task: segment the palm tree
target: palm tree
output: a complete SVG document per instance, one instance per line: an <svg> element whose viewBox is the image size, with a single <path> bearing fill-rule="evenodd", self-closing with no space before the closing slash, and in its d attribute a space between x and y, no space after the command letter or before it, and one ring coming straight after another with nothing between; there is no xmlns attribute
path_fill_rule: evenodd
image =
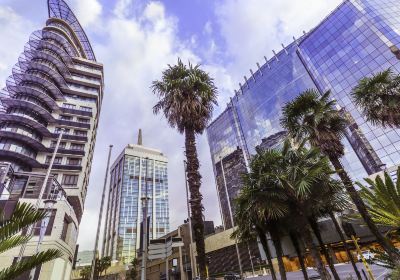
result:
<svg viewBox="0 0 400 280"><path fill-rule="evenodd" d="M299 261L302 271L303 276L305 280L309 280L309 278L307 272L307 268L304 259L304 255L300 246L299 239L299 233L293 230L292 229L289 233L289 236L291 240L293 246L295 250L298 257Z"/></svg>
<svg viewBox="0 0 400 280"><path fill-rule="evenodd" d="M397 179L395 183L387 172L384 171L383 178L379 175L373 179L367 178L365 179L367 186L357 182L358 185L361 189L360 194L367 204L368 210L372 217L375 223L391 228L388 233L389 234L398 237L400 228L400 167L397 169ZM397 266L390 257L385 253L379 250L375 250L375 258L379 264L388 268L393 269Z"/></svg>
<svg viewBox="0 0 400 280"><path fill-rule="evenodd" d="M257 151L257 156L262 160L256 161L254 165L252 160L251 170L254 174L254 184L262 186L266 186L263 191L268 194L269 199L265 199L263 209L270 209L266 212L271 216L275 216L283 214L283 218L290 219L292 227L298 232L301 232L301 237L310 251L313 258L316 264L318 271L323 279L330 279L329 274L325 268L317 248L312 239L312 231L308 218L316 213L316 207L322 207L322 199L332 192L332 186L338 186L338 184L333 185L329 183L331 179L329 174L332 174L327 158L321 156L318 149L305 149L304 143L300 143L297 147L293 146L288 139L281 150L269 150ZM288 225L286 231L292 230Z"/></svg>
<svg viewBox="0 0 400 280"><path fill-rule="evenodd" d="M237 226L232 235L232 237L238 238L241 241L248 241L257 236L259 237L267 256L273 279L277 279L273 268L271 255L266 236L267 232L270 234L276 251L281 279L286 279L286 274L283 261L283 254L277 229L279 226L279 218L284 216L287 209L283 202L276 196L270 196L269 188L273 187L273 185L262 183L260 184L259 176L263 162L262 155L258 154L252 158L250 165L250 172L243 175L243 186L238 196L235 200L235 209L234 218ZM274 156L279 155L271 153L263 156ZM274 207L267 207L266 202Z"/></svg>
<svg viewBox="0 0 400 280"><path fill-rule="evenodd" d="M201 70L199 65L194 66L190 63L186 67L179 58L177 65L173 66L169 65L167 70L163 71L161 80L152 82L152 87L153 93L157 95L159 99L157 104L152 108L155 114L162 112L171 127L175 128L181 133L185 135L185 148L187 163L187 175L190 194L190 201L194 234L198 256L198 260L200 275L202 279L206 279L206 261L204 239L203 208L202 201L202 195L200 191L201 181L201 176L199 172L199 163L196 146L196 134L202 134L212 116L213 106L217 104L217 89L214 84L213 80L206 71Z"/></svg>
<svg viewBox="0 0 400 280"><path fill-rule="evenodd" d="M366 201L368 210L375 223L390 227L396 230L400 230L400 168L397 169L397 180L395 184L390 175L385 171L383 177L377 175L374 180L368 178L364 179L368 186L363 185L359 182L355 183L361 188L360 192L363 199Z"/></svg>
<svg viewBox="0 0 400 280"><path fill-rule="evenodd" d="M273 280L277 280L274 268L272 264L272 258L270 250L268 244L266 236L267 231L265 229L263 225L262 219L258 219L257 216L258 209L254 209L256 208L251 196L249 196L249 189L245 186L241 191L239 195L235 200L235 209L234 216L236 227L232 233L231 237L236 239L241 242L245 242L254 241L258 236L266 254L269 266Z"/></svg>
<svg viewBox="0 0 400 280"><path fill-rule="evenodd" d="M13 213L10 218L6 218L1 208L0 210L0 254L8 250L21 245L29 241L31 237L30 235L18 235L18 233L29 226L41 221L47 214L43 211L37 210L33 205L25 203L17 203ZM18 261L7 268L0 271L0 280L14 279L23 274L42 264L62 256L61 250L50 249L35 254Z"/></svg>
<svg viewBox="0 0 400 280"><path fill-rule="evenodd" d="M320 148L322 153L328 156L337 173L341 179L349 195L363 219L374 236L376 237L377 241L382 247L396 263L400 264L400 255L390 241L380 233L378 228L371 217L364 202L355 188L349 176L341 164L340 159L344 154L344 147L340 140L343 138L347 123L345 119L334 107L336 103L334 100L330 101L330 95L329 91L321 96L316 90L312 89L304 92L297 97L292 101L287 103L283 109L283 116L281 119L281 124L288 132L291 137L298 141L306 138L312 146Z"/></svg>
<svg viewBox="0 0 400 280"><path fill-rule="evenodd" d="M391 69L387 69L386 71L380 72L369 78L368 77L361 79L356 87L352 91L351 95L354 102L362 111L367 120L374 124L378 124L384 127L400 127L400 111L399 107L400 101L400 76L394 73Z"/></svg>
<svg viewBox="0 0 400 280"><path fill-rule="evenodd" d="M294 224L298 230L301 229L302 237L314 260L318 271L322 279L329 279L331 278L323 263L317 247L314 243L312 237L312 227L310 226L309 219L316 211L316 207L322 204L322 200L329 194L333 192L331 189L341 186L337 184L330 184L332 171L330 167L327 157L322 157L318 149L314 148L309 149L305 148L305 142L301 143L297 146L293 146L290 141L286 141L282 150L282 159L276 163L281 166L271 172L270 176L275 177L278 183L284 190L291 210L290 213Z"/></svg>

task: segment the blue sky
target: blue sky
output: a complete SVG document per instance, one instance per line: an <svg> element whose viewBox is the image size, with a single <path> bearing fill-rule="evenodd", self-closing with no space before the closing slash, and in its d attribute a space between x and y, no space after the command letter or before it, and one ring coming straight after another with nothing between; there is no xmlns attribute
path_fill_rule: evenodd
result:
<svg viewBox="0 0 400 280"><path fill-rule="evenodd" d="M138 128L143 128L143 140L145 145L162 150L169 157L170 221L172 230L185 220L186 207L184 202L183 151L183 137L169 127L163 118L152 114L152 106L157 102L149 88L151 81L158 79L168 63L174 63L179 56L185 61L202 64L204 69L214 77L219 90L219 107L215 109L214 117L225 108L226 103L245 75L249 76L249 69L256 69L256 62L262 62L264 55L271 58L273 49L280 50L282 42L285 46L291 42L293 36L299 37L303 30L308 31L320 21L342 1L338 0L167 0L161 1L139 0L66 0L84 27L93 47L98 61L105 65L105 93L87 199L78 241L82 250L93 247L108 145L114 143L114 159L126 144L135 142ZM47 16L46 0L0 0L0 86L4 86L5 81L29 37L30 33L44 26ZM205 216L217 225L221 223L208 145L205 135L198 137L198 147L203 179L202 191L204 196Z"/></svg>

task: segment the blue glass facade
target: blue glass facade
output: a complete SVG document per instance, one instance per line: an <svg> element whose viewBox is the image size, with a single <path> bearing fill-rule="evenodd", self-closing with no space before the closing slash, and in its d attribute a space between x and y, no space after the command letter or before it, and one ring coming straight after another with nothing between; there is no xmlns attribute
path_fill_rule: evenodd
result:
<svg viewBox="0 0 400 280"><path fill-rule="evenodd" d="M217 185L217 190L222 189L217 168L221 159L223 160L238 147L248 152L249 155L254 154L256 146L260 145L264 139L278 134L283 131L279 123L282 106L306 89L314 88L322 92L330 90L340 106L350 115L353 121L343 142L345 146L345 156L342 160L344 166L355 180L375 172L384 164L389 167L400 163L400 129L383 129L366 122L350 99L350 92L361 78L389 68L400 73L400 60L393 51L400 48L400 1L356 0L349 0L344 2L314 29L276 54L256 71L240 88L225 111L208 127L207 132ZM221 202L227 198L221 198L222 192L218 194Z"/></svg>
<svg viewBox="0 0 400 280"><path fill-rule="evenodd" d="M398 1L346 1L332 14L327 18L300 43L300 52L306 63L320 90L325 91L330 89L340 105L346 109L353 117L364 135L382 162L388 167L399 164L400 156L400 131L396 129L383 129L366 122L350 99L350 92L361 78L386 69L390 67L395 71L400 73L400 61L391 50L392 46L400 47L400 23Z"/></svg>

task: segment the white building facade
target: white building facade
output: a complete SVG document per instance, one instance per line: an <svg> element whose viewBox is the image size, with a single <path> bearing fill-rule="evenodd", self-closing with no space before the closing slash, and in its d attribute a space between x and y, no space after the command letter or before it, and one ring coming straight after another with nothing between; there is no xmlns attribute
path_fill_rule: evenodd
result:
<svg viewBox="0 0 400 280"><path fill-rule="evenodd" d="M63 251L63 256L38 268L34 279L46 280L70 279L72 264L74 258L79 225L82 217L89 179L101 105L103 96L103 65L97 62L88 38L72 11L63 0L48 0L49 17L43 29L33 32L6 82L6 87L0 91L0 206L7 214L11 214L18 201L36 204L60 132L64 131L47 186L38 208L44 208L44 200L50 197L57 199L50 216L43 239L39 247L40 251L49 248L55 248ZM20 255L20 247L0 254L0 269L7 267ZM23 256L28 256L35 253L39 238L40 225L36 225L32 238L26 247ZM21 279L28 279L25 274Z"/></svg>

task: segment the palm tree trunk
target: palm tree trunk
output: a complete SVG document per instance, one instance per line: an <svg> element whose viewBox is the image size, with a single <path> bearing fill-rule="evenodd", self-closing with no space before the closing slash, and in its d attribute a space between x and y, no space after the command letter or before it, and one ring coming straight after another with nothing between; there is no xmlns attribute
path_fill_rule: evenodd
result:
<svg viewBox="0 0 400 280"><path fill-rule="evenodd" d="M400 265L400 254L389 240L379 231L377 226L373 221L368 211L364 202L355 188L350 178L337 157L329 156L330 160L341 179L348 193L356 207L361 216L371 232L375 237L380 245L394 262L396 265Z"/></svg>
<svg viewBox="0 0 400 280"><path fill-rule="evenodd" d="M312 229L317 239L320 246L320 248L330 268L335 280L340 280L340 278L333 264L333 261L331 256L328 252L323 241L319 227L317 222L314 218L310 218L309 221Z"/></svg>
<svg viewBox="0 0 400 280"><path fill-rule="evenodd" d="M310 279L308 278L307 269L305 265L304 258L304 257L300 248L300 247L297 236L295 236L299 234L291 231L289 234L294 248L298 257L302 271L304 279L306 280Z"/></svg>
<svg viewBox="0 0 400 280"><path fill-rule="evenodd" d="M319 274L322 280L330 280L331 278L323 263L317 248L312 239L311 228L310 230L309 225L307 225L304 229L303 238L306 245L309 249L314 260Z"/></svg>
<svg viewBox="0 0 400 280"><path fill-rule="evenodd" d="M273 229L271 229L270 234L271 234L271 238L273 242L277 256L278 263L281 280L287 280L286 273L283 260L283 254L282 245L280 239L279 233L277 232Z"/></svg>
<svg viewBox="0 0 400 280"><path fill-rule="evenodd" d="M187 174L188 182L190 193L190 202L192 217L192 225L194 233L194 237L196 245L197 257L197 262L199 266L200 278L202 279L206 279L206 261L204 237L204 232L202 196L200 192L201 180L201 176L199 172L199 162L197 154L195 134L194 130L186 129L185 132L185 145L187 164Z"/></svg>
<svg viewBox="0 0 400 280"><path fill-rule="evenodd" d="M362 277L357 267L353 257L351 253L348 245L346 241L345 237L333 212L330 212L329 214L331 219L334 224L336 230L339 235L344 247L350 261L357 276L357 278L358 280L362 280Z"/></svg>
<svg viewBox="0 0 400 280"><path fill-rule="evenodd" d="M269 248L268 243L266 236L264 232L261 228L257 227L256 229L257 229L258 236L260 239L260 241L266 254L267 259L270 266L271 276L272 276L272 280L277 280L277 279L274 267L273 268L271 253Z"/></svg>

